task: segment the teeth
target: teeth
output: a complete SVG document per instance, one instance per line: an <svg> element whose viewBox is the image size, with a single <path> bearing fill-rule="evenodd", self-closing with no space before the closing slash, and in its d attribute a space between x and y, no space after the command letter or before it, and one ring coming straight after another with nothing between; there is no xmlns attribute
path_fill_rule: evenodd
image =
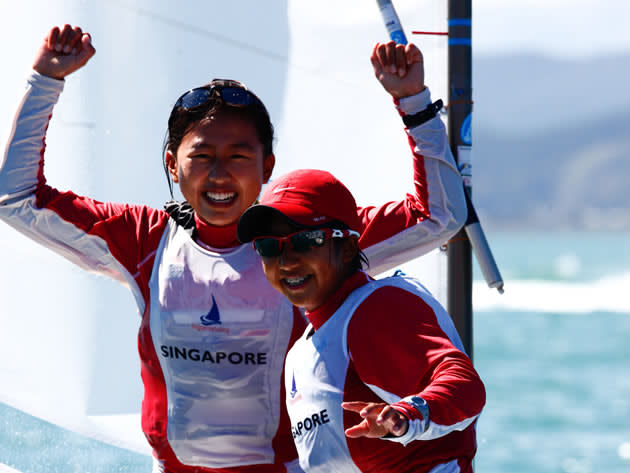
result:
<svg viewBox="0 0 630 473"><path fill-rule="evenodd" d="M225 193L227 192L207 192L206 195L210 200L222 202L228 201L234 198L236 194L235 192Z"/></svg>
<svg viewBox="0 0 630 473"><path fill-rule="evenodd" d="M306 277L295 277L291 278L285 278L285 282L290 286L296 286L301 284L308 278Z"/></svg>

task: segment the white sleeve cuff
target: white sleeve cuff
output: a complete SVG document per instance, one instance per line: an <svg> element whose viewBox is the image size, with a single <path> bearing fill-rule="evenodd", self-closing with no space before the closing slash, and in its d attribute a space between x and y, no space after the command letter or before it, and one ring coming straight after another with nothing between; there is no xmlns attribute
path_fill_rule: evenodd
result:
<svg viewBox="0 0 630 473"><path fill-rule="evenodd" d="M415 114L425 109L428 105L432 103L430 91L427 86L423 91L415 95L414 95L400 99L396 108L405 115L410 115Z"/></svg>
<svg viewBox="0 0 630 473"><path fill-rule="evenodd" d="M60 95L63 90L65 83L65 79L56 79L39 73L32 69L26 78L29 85L38 88L56 92Z"/></svg>
<svg viewBox="0 0 630 473"><path fill-rule="evenodd" d="M417 440L425 433L429 426L430 420L428 405L425 400L417 396L409 396L402 399L396 405L405 404L421 413L422 419L413 419L408 421L408 430L404 435L399 437L393 436L383 437L383 439L403 444L405 446L413 440Z"/></svg>

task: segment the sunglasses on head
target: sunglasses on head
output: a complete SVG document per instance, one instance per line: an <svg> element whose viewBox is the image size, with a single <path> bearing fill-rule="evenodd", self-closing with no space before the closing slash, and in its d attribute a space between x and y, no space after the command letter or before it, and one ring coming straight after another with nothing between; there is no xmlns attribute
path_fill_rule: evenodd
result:
<svg viewBox="0 0 630 473"><path fill-rule="evenodd" d="M228 80L215 80L211 84L204 86L192 89L183 94L176 102L173 110L177 110L182 109L187 111L201 106L206 104L211 100L218 97L226 104L237 107L245 107L253 104L262 105L259 99L251 92L241 84L237 82Z"/></svg>
<svg viewBox="0 0 630 473"><path fill-rule="evenodd" d="M313 230L303 230L283 237L269 236L256 237L253 241L253 245L258 254L262 257L278 257L282 253L285 243L288 242L293 250L299 253L305 253L316 247L322 247L327 239L334 238L342 238L350 236L355 236L359 237L359 233L353 230L327 229L315 229Z"/></svg>

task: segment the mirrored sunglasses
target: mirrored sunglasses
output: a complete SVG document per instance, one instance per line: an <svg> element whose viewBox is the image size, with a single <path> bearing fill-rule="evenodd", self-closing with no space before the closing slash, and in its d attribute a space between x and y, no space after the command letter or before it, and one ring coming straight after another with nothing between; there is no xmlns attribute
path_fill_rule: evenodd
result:
<svg viewBox="0 0 630 473"><path fill-rule="evenodd" d="M176 102L173 110L183 109L184 110L190 110L204 105L217 95L228 105L239 107L245 107L252 104L262 105L259 99L252 93L245 88L227 85L219 85L214 84L192 89L183 94Z"/></svg>
<svg viewBox="0 0 630 473"><path fill-rule="evenodd" d="M353 230L327 229L317 229L313 230L303 230L283 237L269 236L256 237L253 241L254 248L261 257L276 257L280 256L287 241L293 250L299 253L305 253L314 248L322 247L327 239L334 238L344 238L350 236L355 236L359 237L359 233Z"/></svg>

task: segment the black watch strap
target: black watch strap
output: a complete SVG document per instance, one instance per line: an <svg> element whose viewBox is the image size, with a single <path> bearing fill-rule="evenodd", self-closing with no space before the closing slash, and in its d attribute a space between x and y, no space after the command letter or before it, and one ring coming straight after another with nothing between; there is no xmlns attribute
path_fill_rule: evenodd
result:
<svg viewBox="0 0 630 473"><path fill-rule="evenodd" d="M443 101L440 99L433 103L428 105L425 109L415 114L409 115L404 115L402 119L406 127L409 128L415 127L420 125L435 117L443 106Z"/></svg>

